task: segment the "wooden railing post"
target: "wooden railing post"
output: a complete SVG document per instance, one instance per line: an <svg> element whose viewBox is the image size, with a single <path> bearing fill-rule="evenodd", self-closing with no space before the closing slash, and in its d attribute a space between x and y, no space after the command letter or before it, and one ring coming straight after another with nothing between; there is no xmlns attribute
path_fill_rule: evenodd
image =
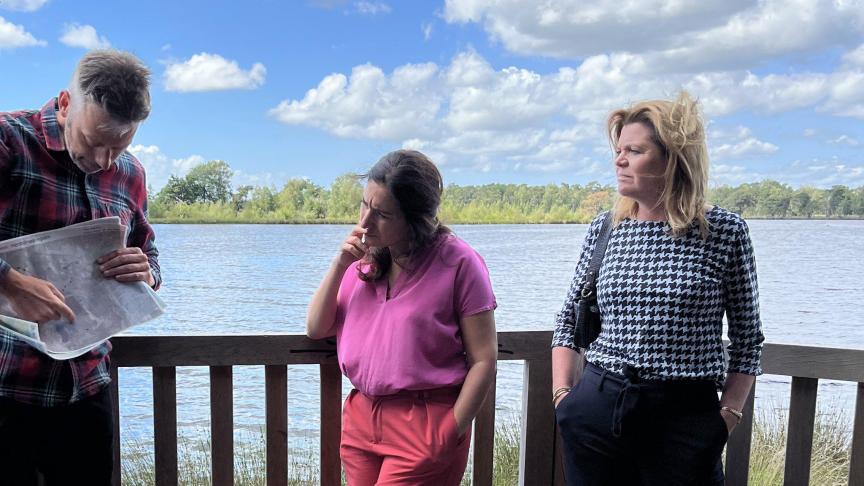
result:
<svg viewBox="0 0 864 486"><path fill-rule="evenodd" d="M213 486L233 486L234 480L233 405L233 375L231 366L211 366L210 371L211 435L211 470Z"/></svg>
<svg viewBox="0 0 864 486"><path fill-rule="evenodd" d="M176 486L178 482L177 435L176 400L176 367L153 367L154 431L155 473L155 486Z"/></svg>
<svg viewBox="0 0 864 486"><path fill-rule="evenodd" d="M266 436L266 486L287 486L288 482L287 447L288 422L287 413L287 367L283 365L266 365L265 370Z"/></svg>
<svg viewBox="0 0 864 486"><path fill-rule="evenodd" d="M864 383L858 383L854 417L853 433L851 447L850 471L848 485L853 486L864 485Z"/></svg>
<svg viewBox="0 0 864 486"><path fill-rule="evenodd" d="M495 422L496 380L495 378L474 422L473 437L474 444L472 482L472 486L492 486L493 482Z"/></svg>
<svg viewBox="0 0 864 486"><path fill-rule="evenodd" d="M320 477L322 486L341 486L341 465L339 448L341 437L341 422L342 400L341 384L342 373L337 363L320 364L320 381L321 385L320 396L321 403L320 408L321 431L320 440Z"/></svg>
<svg viewBox="0 0 864 486"><path fill-rule="evenodd" d="M117 365L112 362L109 369L111 381L110 386L110 391L112 407L113 439L112 461L113 465L112 470L112 486L120 486L122 479L120 437L121 430L120 426L119 401L119 375Z"/></svg>
<svg viewBox="0 0 864 486"><path fill-rule="evenodd" d="M743 416L740 424L736 426L729 438L726 450L726 462L725 466L726 482L727 486L744 486L748 485L749 468L754 420L754 401L756 384L755 380L742 410Z"/></svg>
<svg viewBox="0 0 864 486"><path fill-rule="evenodd" d="M812 444L814 430L818 380L813 378L792 377L792 381L785 463L784 486L805 486L809 484Z"/></svg>
<svg viewBox="0 0 864 486"><path fill-rule="evenodd" d="M553 483L553 459L555 451L555 426L554 411L551 400L551 378L552 374L551 357L543 359L533 359L525 361L522 405L523 409L519 472L519 485L544 485Z"/></svg>

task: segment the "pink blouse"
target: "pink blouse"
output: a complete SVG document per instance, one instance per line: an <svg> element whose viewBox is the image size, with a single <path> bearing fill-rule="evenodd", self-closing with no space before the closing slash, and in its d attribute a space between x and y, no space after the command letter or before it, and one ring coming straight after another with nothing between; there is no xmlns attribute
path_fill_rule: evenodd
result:
<svg viewBox="0 0 864 486"><path fill-rule="evenodd" d="M356 262L347 269L341 283L337 299L337 348L339 365L343 373L359 391L372 396L388 395L404 390L422 390L462 384L467 373L466 357L459 324L461 318L495 309L497 305L485 263L481 256L462 240L453 235L441 236L431 247L414 256L411 264L401 272L387 296L387 278L372 282L359 280Z"/></svg>

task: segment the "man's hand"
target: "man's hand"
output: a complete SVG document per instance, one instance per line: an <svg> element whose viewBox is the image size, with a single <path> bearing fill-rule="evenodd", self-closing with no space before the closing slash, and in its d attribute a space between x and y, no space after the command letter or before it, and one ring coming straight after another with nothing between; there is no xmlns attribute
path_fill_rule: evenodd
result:
<svg viewBox="0 0 864 486"><path fill-rule="evenodd" d="M105 278L113 278L120 282L128 282L143 281L152 287L155 283L147 257L138 247L128 247L108 253L99 258L96 262L99 266L99 268Z"/></svg>
<svg viewBox="0 0 864 486"><path fill-rule="evenodd" d="M13 310L20 319L40 323L66 318L70 321L74 321L76 315L65 303L65 297L54 285L47 281L37 278L25 275L11 268L4 278L0 282L0 291L9 301Z"/></svg>

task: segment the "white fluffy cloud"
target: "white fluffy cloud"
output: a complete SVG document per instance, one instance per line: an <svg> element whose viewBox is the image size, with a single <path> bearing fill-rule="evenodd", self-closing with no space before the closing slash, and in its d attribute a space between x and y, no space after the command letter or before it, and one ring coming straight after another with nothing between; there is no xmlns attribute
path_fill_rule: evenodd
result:
<svg viewBox="0 0 864 486"><path fill-rule="evenodd" d="M164 76L165 86L168 91L182 92L213 91L239 89L256 89L265 83L266 69L262 63L256 63L248 70L242 69L236 61L226 59L220 55L205 53L200 53L183 62L168 63Z"/></svg>
<svg viewBox="0 0 864 486"><path fill-rule="evenodd" d="M791 176L792 182L801 185L810 185L818 187L829 187L835 185L845 185L851 187L864 186L864 165L851 163L845 161L839 157L835 156L827 159L817 159L806 162L797 161L793 165L796 169Z"/></svg>
<svg viewBox="0 0 864 486"><path fill-rule="evenodd" d="M339 73L326 76L315 88L308 90L303 99L283 101L269 112L283 123L318 127L342 137L400 140L418 136L428 136L435 131L436 119L444 99L437 66L431 63L418 65L410 64L401 66L388 76L380 68L367 64L354 67L349 77Z"/></svg>
<svg viewBox="0 0 864 486"><path fill-rule="evenodd" d="M833 139L828 140L828 144L841 145L845 145L854 147L859 145L859 141L856 139L847 135L843 134Z"/></svg>
<svg viewBox="0 0 864 486"><path fill-rule="evenodd" d="M443 16L448 23L481 23L490 38L517 54L580 59L601 53L620 52L643 54L654 71L687 71L701 69L726 69L752 66L777 55L809 53L833 46L850 46L859 42L864 31L864 9L860 1L806 0L706 0L698 2L670 2L663 0L600 0L593 2L574 0L547 0L543 2L527 2L519 0L446 0Z"/></svg>
<svg viewBox="0 0 864 486"><path fill-rule="evenodd" d="M31 12L39 9L46 4L49 0L0 0L0 8L10 10Z"/></svg>
<svg viewBox="0 0 864 486"><path fill-rule="evenodd" d="M145 168L148 187L157 192L166 184L170 176L173 175L180 177L184 176L195 166L207 161L201 155L192 155L188 157L179 159L172 159L163 153L157 145L147 145L137 144L129 147L128 151L138 159Z"/></svg>
<svg viewBox="0 0 864 486"><path fill-rule="evenodd" d="M772 154L778 151L779 147L771 143L759 140L752 134L749 128L739 126L734 131L714 130L710 130L708 134L708 139L712 160L744 159L762 156Z"/></svg>
<svg viewBox="0 0 864 486"><path fill-rule="evenodd" d="M77 47L87 49L103 49L111 46L109 40L103 36L99 36L95 28L90 25L73 24L65 25L60 41L64 44L71 47Z"/></svg>
<svg viewBox="0 0 864 486"><path fill-rule="evenodd" d="M659 76L650 74L642 56L631 54L593 55L577 65L544 74L518 67L495 69L477 52L468 50L455 56L448 65L406 64L387 74L377 66L367 64L355 67L350 74L335 73L325 77L301 98L284 100L269 113L285 124L317 127L340 137L381 140L435 152L452 169L497 170L577 170L599 160L604 165L609 156L604 133L605 118L610 110L641 99L668 98L683 86L700 99L708 119L744 112L767 115L801 109L817 110L834 115L857 116L848 109L864 94L860 70L848 62L827 73L805 72L759 75L744 71L682 73ZM725 134L716 131L709 142L717 159L739 159L776 153L779 147L752 134L744 127Z"/></svg>
<svg viewBox="0 0 864 486"><path fill-rule="evenodd" d="M46 42L35 38L34 36L25 30L23 26L14 24L0 17L0 50L5 49L10 49L22 47L41 46L45 46Z"/></svg>

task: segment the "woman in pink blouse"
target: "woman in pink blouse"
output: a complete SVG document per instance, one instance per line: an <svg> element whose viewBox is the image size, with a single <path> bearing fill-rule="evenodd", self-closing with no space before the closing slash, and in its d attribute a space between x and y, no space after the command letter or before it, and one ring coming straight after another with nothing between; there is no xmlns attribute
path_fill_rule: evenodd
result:
<svg viewBox="0 0 864 486"><path fill-rule="evenodd" d="M345 239L310 304L307 317L307 335L314 340L336 335L339 366L354 386L345 403L340 453L349 486L400 484L446 486L459 484L467 462L471 425L495 377L497 345L494 317L496 303L485 262L473 249L438 221L437 214L443 189L441 174L428 157L417 151L400 150L387 154L369 170L360 211L360 222Z"/></svg>

